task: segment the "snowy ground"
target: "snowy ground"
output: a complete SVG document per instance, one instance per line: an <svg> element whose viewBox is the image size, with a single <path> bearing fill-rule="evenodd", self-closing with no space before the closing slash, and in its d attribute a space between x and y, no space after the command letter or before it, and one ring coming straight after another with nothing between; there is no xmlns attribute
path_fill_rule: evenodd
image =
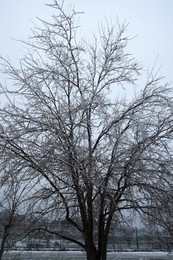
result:
<svg viewBox="0 0 173 260"><path fill-rule="evenodd" d="M45 251L11 251L4 255L3 259L6 260L6 259L11 260L13 259L18 260L44 260L54 260L52 259L61 260L85 260L85 254L81 252L70 252L72 251L66 252ZM140 260L173 260L173 253L161 252L118 252L114 253L109 253L108 256L108 260L119 260L123 259L129 260L127 259Z"/></svg>
<svg viewBox="0 0 173 260"><path fill-rule="evenodd" d="M109 258L112 259L131 259L146 260L163 259L163 260L166 259L173 260L173 255L172 253L162 252L116 252L118 253L114 253L113 256L115 258Z"/></svg>

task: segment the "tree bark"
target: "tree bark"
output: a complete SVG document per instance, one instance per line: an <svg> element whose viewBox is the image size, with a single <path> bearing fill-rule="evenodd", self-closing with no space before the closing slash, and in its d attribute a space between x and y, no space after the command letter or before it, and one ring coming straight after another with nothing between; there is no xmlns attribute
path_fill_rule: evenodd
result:
<svg viewBox="0 0 173 260"><path fill-rule="evenodd" d="M87 260L101 260L97 258L97 251L94 243L92 239L91 241L91 237L90 239L89 236L86 242L86 250Z"/></svg>
<svg viewBox="0 0 173 260"><path fill-rule="evenodd" d="M104 243L102 248L100 248L97 250L95 245L93 241L90 240L87 242L86 249L87 260L106 260L107 258L107 243L105 240L105 243Z"/></svg>

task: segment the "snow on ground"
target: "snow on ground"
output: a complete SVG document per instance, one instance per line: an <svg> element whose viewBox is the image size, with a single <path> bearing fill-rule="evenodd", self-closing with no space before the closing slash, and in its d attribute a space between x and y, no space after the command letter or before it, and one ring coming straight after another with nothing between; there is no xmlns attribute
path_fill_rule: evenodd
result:
<svg viewBox="0 0 173 260"><path fill-rule="evenodd" d="M146 259L173 259L173 253L163 252L117 252L113 253L113 256L117 257L114 259L121 259L126 258L127 260L127 258L143 260Z"/></svg>
<svg viewBox="0 0 173 260"><path fill-rule="evenodd" d="M79 259L84 260L85 258L85 253L80 251L52 251L21 251L18 250L14 251L10 251L6 254L4 259L10 259L11 256L13 260L14 255L20 255L20 259L28 259L28 256L32 257L29 259L64 259L62 260L69 259ZM144 260L173 260L173 251L172 253L164 252L110 252L112 253L108 253L108 260L119 260L123 259Z"/></svg>

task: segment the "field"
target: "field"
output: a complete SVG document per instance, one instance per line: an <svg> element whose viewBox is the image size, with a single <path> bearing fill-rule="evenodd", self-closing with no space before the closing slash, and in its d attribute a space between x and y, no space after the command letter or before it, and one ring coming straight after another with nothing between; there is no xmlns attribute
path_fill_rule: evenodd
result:
<svg viewBox="0 0 173 260"><path fill-rule="evenodd" d="M7 253L6 253L3 258L5 260L34 260L72 260L85 260L86 258L84 253L80 252L68 252L42 251L11 251ZM130 259L137 260L173 260L173 254L165 252L118 252L114 253L109 253L108 258L108 260L119 260L123 259L126 260Z"/></svg>

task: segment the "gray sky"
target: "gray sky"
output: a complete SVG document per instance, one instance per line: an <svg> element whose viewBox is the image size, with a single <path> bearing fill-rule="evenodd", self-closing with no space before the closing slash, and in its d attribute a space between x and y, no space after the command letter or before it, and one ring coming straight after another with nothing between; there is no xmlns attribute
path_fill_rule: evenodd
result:
<svg viewBox="0 0 173 260"><path fill-rule="evenodd" d="M129 37L137 36L130 42L129 48L136 58L144 65L146 69L151 68L157 56L158 56L157 67L161 66L160 73L164 76L166 81L171 82L173 81L173 8L173 0L105 0L89 0L85 1L79 0L66 0L65 3L74 5L76 11L84 11L84 14L80 18L79 22L81 26L80 32L86 37L90 38L95 30L96 31L98 27L98 22L104 21L105 17L113 22L116 22L118 16L120 23L126 21L129 23L128 32ZM50 0L0 0L0 33L1 37L0 46L0 55L5 56L9 56L12 62L21 57L24 50L21 43L12 39L26 39L31 33L30 29L33 27L32 21L36 22L36 16L45 19L49 18L54 11L43 4L53 2Z"/></svg>

